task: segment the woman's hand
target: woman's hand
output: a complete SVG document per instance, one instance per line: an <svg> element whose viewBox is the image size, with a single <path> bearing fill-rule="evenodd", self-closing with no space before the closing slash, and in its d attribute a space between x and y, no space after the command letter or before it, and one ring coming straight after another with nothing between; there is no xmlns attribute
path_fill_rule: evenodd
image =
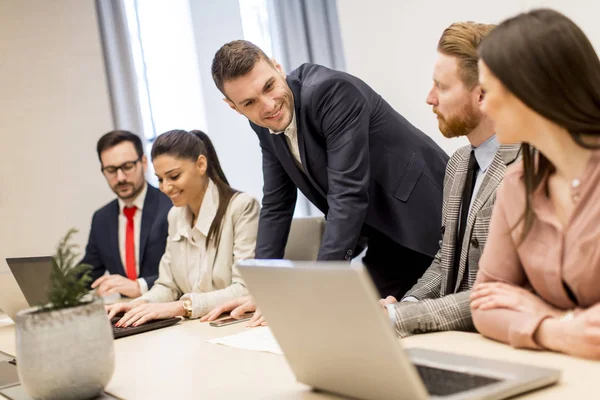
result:
<svg viewBox="0 0 600 400"><path fill-rule="evenodd" d="M223 313L230 312L230 316L237 319L242 318L245 313L254 312L254 315L246 325L248 327L266 326L267 324L261 312L257 309L253 299L251 296L246 296L234 299L233 299L220 305L212 310L200 319L201 322L213 321L220 317Z"/></svg>
<svg viewBox="0 0 600 400"><path fill-rule="evenodd" d="M471 306L472 309L487 310L499 308L509 309L526 313L547 315L551 317L558 317L564 312L547 303L537 295L523 288L500 282L478 283L473 288L470 296Z"/></svg>
<svg viewBox="0 0 600 400"><path fill-rule="evenodd" d="M387 310L387 308L386 306L390 304L394 304L398 302L398 300L393 296L388 296L384 299L385 298L381 298L378 302L383 308Z"/></svg>
<svg viewBox="0 0 600 400"><path fill-rule="evenodd" d="M121 313L125 313L129 311L133 308L139 305L148 302L146 301L137 301L135 302L121 303L117 303L105 306L105 309L108 313L108 317L111 321L117 314Z"/></svg>
<svg viewBox="0 0 600 400"><path fill-rule="evenodd" d="M165 319L185 315L185 311L183 307L183 302L180 300L175 302L163 303L150 303L144 302L122 303L117 304L107 307L114 307L114 309L120 309L112 315L125 311L125 315L115 324L119 327L138 326L148 321L158 319Z"/></svg>
<svg viewBox="0 0 600 400"><path fill-rule="evenodd" d="M256 310L256 307L251 297L252 296L245 296L243 297L235 298L220 305L211 310L209 313L200 318L200 321L203 322L213 321L220 317L224 313L230 312L231 317L237 318L235 317L247 312L252 312Z"/></svg>
<svg viewBox="0 0 600 400"><path fill-rule="evenodd" d="M254 304L253 306L256 310L253 315L249 322L245 325L248 327L252 327L267 326L267 323L264 317L259 309L256 309L256 307ZM233 317L233 313L232 311L232 315Z"/></svg>
<svg viewBox="0 0 600 400"><path fill-rule="evenodd" d="M534 335L534 339L539 345L548 349L565 353L573 356L590 359L600 360L600 304L598 304L582 311L577 311L572 319L568 320L552 319L546 319L540 325Z"/></svg>

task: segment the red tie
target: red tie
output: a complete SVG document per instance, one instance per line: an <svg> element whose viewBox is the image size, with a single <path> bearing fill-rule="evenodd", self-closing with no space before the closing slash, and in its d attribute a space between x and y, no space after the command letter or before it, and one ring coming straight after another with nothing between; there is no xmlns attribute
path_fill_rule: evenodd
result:
<svg viewBox="0 0 600 400"><path fill-rule="evenodd" d="M128 278L132 280L137 279L136 264L135 246L134 239L134 216L137 210L136 206L131 207L126 207L122 210L127 219L126 232L125 248L126 268L126 273Z"/></svg>

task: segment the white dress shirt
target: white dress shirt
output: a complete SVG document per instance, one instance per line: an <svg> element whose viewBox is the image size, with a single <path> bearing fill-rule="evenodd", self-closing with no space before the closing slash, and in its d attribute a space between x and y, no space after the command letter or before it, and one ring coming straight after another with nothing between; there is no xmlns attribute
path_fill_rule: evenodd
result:
<svg viewBox="0 0 600 400"><path fill-rule="evenodd" d="M137 197L134 200L132 206L138 207L133 217L134 223L134 233L135 259L136 274L139 276L140 269L139 262L140 248L141 226L143 208L147 192L147 183L145 183L144 187ZM119 247L120 255L123 267L126 269L126 240L127 218L124 214L123 210L126 206L125 202L120 198L118 199L119 209L118 225ZM144 278L139 278L137 279L142 295L148 291L148 284Z"/></svg>
<svg viewBox="0 0 600 400"><path fill-rule="evenodd" d="M291 152L294 159L300 168L302 169L301 157L300 156L298 140L297 131L297 126L295 112L293 112L293 116L291 122L285 130L281 132L275 132L269 129L270 134L278 135L283 133L286 139L289 148Z"/></svg>

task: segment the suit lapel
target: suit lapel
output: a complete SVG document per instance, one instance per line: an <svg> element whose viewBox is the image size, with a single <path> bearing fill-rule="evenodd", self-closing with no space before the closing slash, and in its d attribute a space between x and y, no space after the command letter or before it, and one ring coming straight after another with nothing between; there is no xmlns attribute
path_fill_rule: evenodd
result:
<svg viewBox="0 0 600 400"><path fill-rule="evenodd" d="M114 260L115 266L121 270L123 274L125 274L125 270L123 265L119 248L119 226L118 222L120 210L119 209L119 204L117 200L115 200L111 209L111 214L107 221L108 231L108 236L109 252Z"/></svg>
<svg viewBox="0 0 600 400"><path fill-rule="evenodd" d="M467 229L471 229L476 214L496 190L498 186L503 180L507 166L514 162L518 156L520 149L520 145L502 145L499 149L487 170L478 192L473 202L470 214L467 223Z"/></svg>
<svg viewBox="0 0 600 400"><path fill-rule="evenodd" d="M296 123L299 152L304 174L317 191L326 198L326 194L314 179L311 173L308 161L307 154L305 137L303 133L303 122L301 116L301 83L299 79L295 77L289 77L288 75L287 80L289 86L292 91L294 100L294 110L296 118ZM289 154L290 152L286 142L286 148ZM295 162L293 160L294 167L298 168Z"/></svg>
<svg viewBox="0 0 600 400"><path fill-rule="evenodd" d="M157 200L157 189L148 184L146 196L144 203L144 207L142 211L142 220L140 230L140 242L138 259L139 271L139 275L142 276L142 267L144 259L145 249L151 230L157 210L158 203Z"/></svg>
<svg viewBox="0 0 600 400"><path fill-rule="evenodd" d="M291 90L293 94L295 118L296 124L298 143L301 162L305 171L308 172L305 166L307 165L307 158L305 142L304 137L301 133L302 131L303 124L300 117L301 115L301 83L299 79L295 77L289 77L289 75L286 79Z"/></svg>
<svg viewBox="0 0 600 400"><path fill-rule="evenodd" d="M269 133L274 146L282 164L290 177L294 182L300 182L305 179L303 172L299 169L294 160L290 150L288 146L287 141L283 133L277 135Z"/></svg>
<svg viewBox="0 0 600 400"><path fill-rule="evenodd" d="M482 183L474 200L469 213L465 230L465 237L470 237L473 229L477 213L481 210L483 206L494 193L504 177L507 167L518 157L520 145L502 145L499 149L484 176ZM465 250L469 248L470 242L467 240L462 243L461 259L459 266L458 276L454 292L458 290L461 284L466 271L466 263L468 255Z"/></svg>
<svg viewBox="0 0 600 400"><path fill-rule="evenodd" d="M458 152L455 170L449 169L448 174L450 174L450 185L446 209L444 237L442 248L442 270L444 274L442 281L441 294L445 295L453 292L453 288L450 287L452 279L452 273L454 256L456 249L456 244L457 224L459 220L459 216L463 189L466 181L468 164L468 159L470 152L470 147L465 147L458 150Z"/></svg>
<svg viewBox="0 0 600 400"><path fill-rule="evenodd" d="M499 151L506 166L512 164L521 154L521 144L512 144L510 145L501 145Z"/></svg>

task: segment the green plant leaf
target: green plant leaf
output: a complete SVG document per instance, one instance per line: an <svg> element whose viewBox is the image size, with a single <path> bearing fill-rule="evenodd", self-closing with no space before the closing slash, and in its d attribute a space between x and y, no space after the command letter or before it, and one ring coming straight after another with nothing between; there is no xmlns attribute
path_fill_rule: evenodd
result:
<svg viewBox="0 0 600 400"><path fill-rule="evenodd" d="M92 266L88 264L75 264L79 255L77 252L78 246L70 242L77 229L71 228L59 243L56 252L52 260L52 267L49 285L47 290L48 304L41 306L41 311L50 311L73 307L88 303L90 300L83 300L89 291L89 284L92 280L91 275Z"/></svg>

